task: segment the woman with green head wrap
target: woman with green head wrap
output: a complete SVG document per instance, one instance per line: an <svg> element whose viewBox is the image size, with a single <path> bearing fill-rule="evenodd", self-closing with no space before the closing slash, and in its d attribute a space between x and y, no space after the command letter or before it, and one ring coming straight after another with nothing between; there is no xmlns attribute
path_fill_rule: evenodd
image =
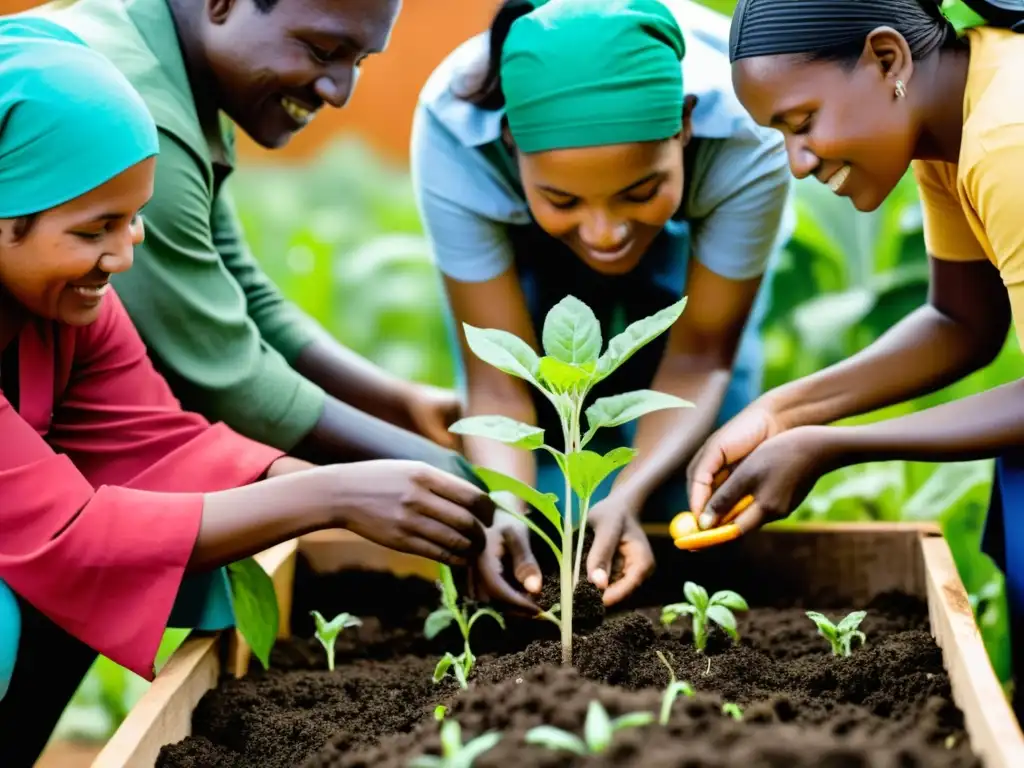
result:
<svg viewBox="0 0 1024 768"><path fill-rule="evenodd" d="M595 310L605 339L687 294L688 304L678 323L601 384L594 397L647 387L694 401L696 408L650 413L628 427L609 431L596 451L631 443L640 453L634 463L599 487L589 517L596 534L586 571L610 605L624 598L653 568L652 552L639 526L640 517L667 522L687 503L680 470L716 423L739 410L760 392L761 352L756 330L768 299L760 287L773 256L784 242L789 183L782 141L750 120L732 91L728 58L728 19L687 0L507 0L488 33L464 43L435 71L423 90L414 123L412 157L414 182L425 227L442 274L456 330L464 324L507 330L536 347L547 310L570 293ZM560 432L550 404L520 382L477 360L458 331L468 414L500 414ZM540 574L522 526L503 516L489 532L489 548L480 565L484 591L528 610L529 599L497 575L501 558L509 555L517 581L531 594L540 590ZM471 462L504 471L546 492L561 493L564 485L555 462L486 440L467 438L464 445ZM624 557L624 575L609 585L612 557Z"/></svg>
<svg viewBox="0 0 1024 768"><path fill-rule="evenodd" d="M158 144L156 128L141 98L112 64L63 28L43 20L0 19L0 766L26 768L34 764L64 707L98 653L151 680L155 655L166 626L218 629L235 624L235 605L223 567L307 531L346 527L385 546L451 563L462 563L480 551L494 505L476 486L423 464L381 461L315 468L183 410L155 368L108 280L132 266L133 250L144 236L140 210L152 196ZM404 471L410 483L390 481Z"/></svg>

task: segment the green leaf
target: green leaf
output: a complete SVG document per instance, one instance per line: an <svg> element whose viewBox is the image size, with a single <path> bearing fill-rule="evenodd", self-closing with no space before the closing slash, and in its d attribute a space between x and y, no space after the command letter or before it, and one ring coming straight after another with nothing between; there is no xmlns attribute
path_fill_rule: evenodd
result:
<svg viewBox="0 0 1024 768"><path fill-rule="evenodd" d="M227 565L227 572L232 594L232 599L237 629L265 669L269 668L269 659L279 627L279 609L272 579L252 557Z"/></svg>
<svg viewBox="0 0 1024 768"><path fill-rule="evenodd" d="M862 645L866 642L866 635L860 631L854 631L842 636L841 643L844 656L850 656L852 652L852 642L854 639L858 639Z"/></svg>
<svg viewBox="0 0 1024 768"><path fill-rule="evenodd" d="M549 749L568 751L584 757L587 753L586 744L576 735L548 725L542 725L530 729L525 735L526 743L545 747Z"/></svg>
<svg viewBox="0 0 1024 768"><path fill-rule="evenodd" d="M536 377L539 364L538 355L526 342L510 333L496 329L481 329L463 323L468 346L479 359L506 373L529 381L539 387Z"/></svg>
<svg viewBox="0 0 1024 768"><path fill-rule="evenodd" d="M708 592L702 587L691 581L684 582L684 594L689 602L696 607L700 613L704 613L707 609L709 602Z"/></svg>
<svg viewBox="0 0 1024 768"><path fill-rule="evenodd" d="M587 444L599 428L619 426L652 412L665 409L694 407L693 403L669 394L647 389L597 399L585 412L588 425L588 430L582 441L583 446Z"/></svg>
<svg viewBox="0 0 1024 768"><path fill-rule="evenodd" d="M515 447L533 450L542 447L544 440L544 429L529 425L501 415L469 416L459 420L449 427L449 431L456 434L476 436L496 440Z"/></svg>
<svg viewBox="0 0 1024 768"><path fill-rule="evenodd" d="M730 716L735 720L739 721L743 718L742 710L737 704L729 702L723 704L722 713Z"/></svg>
<svg viewBox="0 0 1024 768"><path fill-rule="evenodd" d="M710 601L710 605L721 605L732 610L740 610L745 611L750 609L744 598L734 591L726 590L721 590L712 595Z"/></svg>
<svg viewBox="0 0 1024 768"><path fill-rule="evenodd" d="M592 362L583 366L567 363L550 356L540 358L539 373L542 382L546 384L551 391L558 393L567 393L575 391L579 385L588 383L592 377L595 366Z"/></svg>
<svg viewBox="0 0 1024 768"><path fill-rule="evenodd" d="M640 727L652 723L655 718L653 713L640 711L626 714L614 719L611 724L613 732L627 728Z"/></svg>
<svg viewBox="0 0 1024 768"><path fill-rule="evenodd" d="M631 357L637 351L672 326L681 314L688 300L684 296L681 300L646 318L633 322L620 333L611 339L607 349L598 361L595 379L595 383L606 378Z"/></svg>
<svg viewBox="0 0 1024 768"><path fill-rule="evenodd" d="M460 687L464 689L468 688L467 671L457 660L451 667L458 683ZM469 655L468 659L469 663L468 666L471 667L473 662L473 657Z"/></svg>
<svg viewBox="0 0 1024 768"><path fill-rule="evenodd" d="M707 611L707 618L722 627L731 638L736 642L739 640L736 619L733 613L727 607L720 605L711 605Z"/></svg>
<svg viewBox="0 0 1024 768"><path fill-rule="evenodd" d="M421 755L412 759L409 764L409 768L443 768L444 762L440 757L432 755Z"/></svg>
<svg viewBox="0 0 1024 768"><path fill-rule="evenodd" d="M444 564L439 564L439 580L441 588L443 604L454 612L457 610L458 593L454 581L453 574L450 567Z"/></svg>
<svg viewBox="0 0 1024 768"><path fill-rule="evenodd" d="M454 620L454 614L447 608L443 607L437 609L427 616L424 626L424 635L428 640L432 639L449 626Z"/></svg>
<svg viewBox="0 0 1024 768"><path fill-rule="evenodd" d="M866 616L866 611L856 611L851 613L841 620L836 629L840 635L855 631Z"/></svg>
<svg viewBox="0 0 1024 768"><path fill-rule="evenodd" d="M566 460L571 486L582 499L589 499L598 487L610 473L627 464L636 456L636 450L628 447L620 447L612 450L603 456L591 451L582 451L568 454Z"/></svg>
<svg viewBox="0 0 1024 768"><path fill-rule="evenodd" d="M561 516L557 506L558 497L551 493L542 493L517 479L494 470L475 466L474 470L492 493L499 492L510 492L536 509L555 525L557 530L561 531Z"/></svg>
<svg viewBox="0 0 1024 768"><path fill-rule="evenodd" d="M467 743L453 763L453 768L470 768L478 757L490 750L502 739L502 733L495 731L491 731L479 736Z"/></svg>
<svg viewBox="0 0 1024 768"><path fill-rule="evenodd" d="M480 617L489 616L495 620L504 631L505 627L505 623L503 617L493 609L488 607L484 607L477 610L468 622L468 628L471 629L474 624Z"/></svg>
<svg viewBox="0 0 1024 768"><path fill-rule="evenodd" d="M696 611L696 607L688 603L677 603L663 607L661 615L661 623L666 626L672 623L678 618L683 615L693 615Z"/></svg>
<svg viewBox="0 0 1024 768"><path fill-rule="evenodd" d="M458 665L455 658L449 651L441 658L435 668L433 675L433 682L438 683L444 678L448 671L453 665Z"/></svg>
<svg viewBox="0 0 1024 768"><path fill-rule="evenodd" d="M450 759L456 756L462 749L461 727L457 720L446 720L442 724L440 730L440 738L443 756Z"/></svg>
<svg viewBox="0 0 1024 768"><path fill-rule="evenodd" d="M516 511L505 506L500 493L493 493L489 495L495 503L497 507L525 525L537 534L548 545L555 556L557 561L561 563L562 557L561 549L555 544L547 533L536 524L533 520L526 516L520 514Z"/></svg>
<svg viewBox="0 0 1024 768"><path fill-rule="evenodd" d="M545 353L563 362L578 365L597 361L601 353L602 340L600 325L594 313L585 303L570 295L562 299L547 313L542 332L542 342Z"/></svg>
<svg viewBox="0 0 1024 768"><path fill-rule="evenodd" d="M590 700L584 726L585 741L591 753L599 753L605 751L611 742L613 734L612 723L603 705L598 700Z"/></svg>
<svg viewBox="0 0 1024 768"><path fill-rule="evenodd" d="M434 717L435 721L442 722L445 718L447 711L447 707L444 705L437 705L434 710Z"/></svg>

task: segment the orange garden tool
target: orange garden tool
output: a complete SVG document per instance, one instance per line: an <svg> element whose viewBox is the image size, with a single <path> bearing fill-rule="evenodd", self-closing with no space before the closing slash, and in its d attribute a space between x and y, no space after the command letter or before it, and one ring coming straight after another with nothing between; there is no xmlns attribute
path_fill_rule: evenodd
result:
<svg viewBox="0 0 1024 768"><path fill-rule="evenodd" d="M741 499L716 527L703 531L699 530L696 519L692 512L687 511L679 513L670 523L669 530L677 548L687 550L696 550L727 542L737 538L740 534L740 528L731 522L754 501L753 496L749 495Z"/></svg>

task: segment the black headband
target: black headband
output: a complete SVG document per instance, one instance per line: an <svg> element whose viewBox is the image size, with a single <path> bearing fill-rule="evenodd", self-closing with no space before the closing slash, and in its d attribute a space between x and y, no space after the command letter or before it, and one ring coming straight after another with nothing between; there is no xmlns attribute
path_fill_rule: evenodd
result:
<svg viewBox="0 0 1024 768"><path fill-rule="evenodd" d="M892 27L902 34L915 57L927 54L941 45L952 31L952 26L942 14L936 0L740 0L734 12L730 34L730 61L764 55L806 53L827 50L861 41L873 30L882 26Z"/></svg>

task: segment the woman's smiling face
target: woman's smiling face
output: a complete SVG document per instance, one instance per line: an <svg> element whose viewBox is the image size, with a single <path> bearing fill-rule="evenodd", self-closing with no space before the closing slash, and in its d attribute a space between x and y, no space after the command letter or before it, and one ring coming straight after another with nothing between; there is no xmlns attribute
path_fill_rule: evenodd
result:
<svg viewBox="0 0 1024 768"><path fill-rule="evenodd" d="M152 157L133 166L104 184L67 203L23 220L9 219L0 220L0 284L7 293L36 316L76 326L88 325L98 318L102 300L109 287L109 277L132 266L134 246L142 241L144 234L139 212L152 196L156 159Z"/></svg>

